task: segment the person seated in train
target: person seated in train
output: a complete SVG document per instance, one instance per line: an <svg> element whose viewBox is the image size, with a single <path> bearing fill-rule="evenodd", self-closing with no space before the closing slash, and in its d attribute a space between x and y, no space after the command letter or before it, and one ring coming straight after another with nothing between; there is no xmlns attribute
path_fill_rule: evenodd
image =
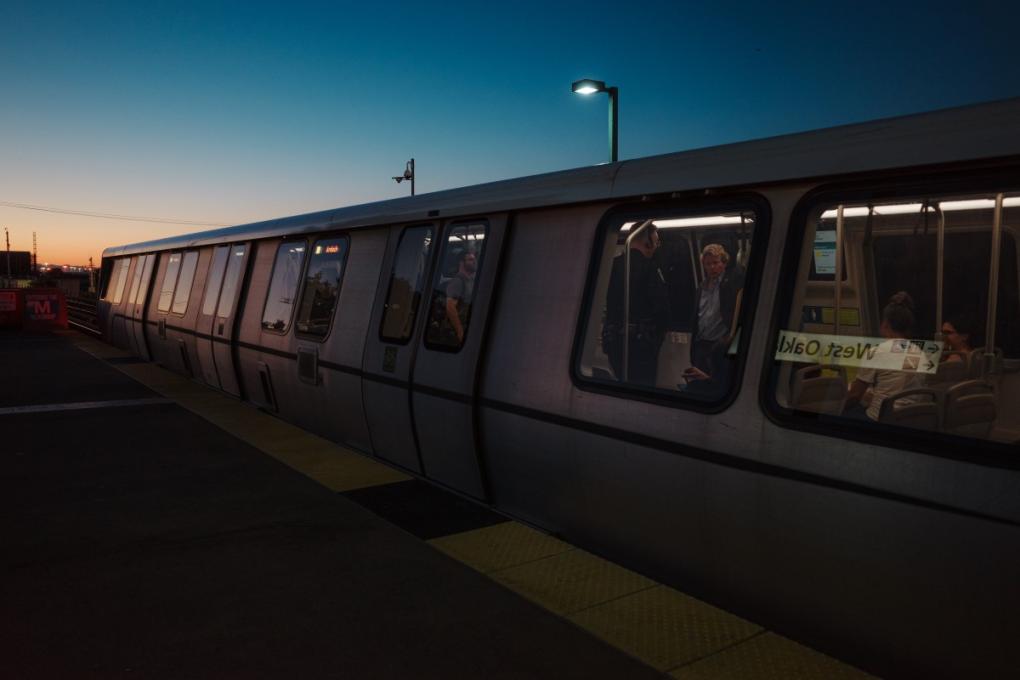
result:
<svg viewBox="0 0 1020 680"><path fill-rule="evenodd" d="M943 322L941 330L944 338L944 352L942 356L942 361L966 361L968 355L975 347L983 344L983 339L979 334L975 320L969 313L962 312L950 316Z"/></svg>
<svg viewBox="0 0 1020 680"><path fill-rule="evenodd" d="M732 340L735 329L735 321L738 316L743 285L743 273L741 268L735 264L730 268L730 256L723 246L717 243L709 243L702 249L701 262L705 277L696 292L691 323L692 330L690 356L692 365L708 375L718 373L725 363L726 352Z"/></svg>
<svg viewBox="0 0 1020 680"><path fill-rule="evenodd" d="M909 338L915 324L914 304L910 295L905 290L893 294L883 310L880 333L885 340L878 346L872 359L874 363L889 363L884 357L891 354L903 356L902 369L891 369L861 368L848 390L844 416L878 421L884 399L899 392L924 386L922 374L917 372L917 361L910 362L914 353ZM902 406L917 400L911 398L901 401Z"/></svg>
<svg viewBox="0 0 1020 680"><path fill-rule="evenodd" d="M474 284L477 267L477 257L474 251L467 249L461 253L456 275L447 283L446 292L445 311L446 319L455 334L458 345L463 343L464 331L473 297Z"/></svg>
<svg viewBox="0 0 1020 680"><path fill-rule="evenodd" d="M603 348L617 380L652 387L656 385L659 353L669 324L668 294L665 278L653 256L662 243L655 223L647 222L633 227L644 230L634 238L626 255L630 260L629 319L625 320L624 299L626 261L623 254L617 256L612 265L606 303L606 318L602 336ZM624 369L624 335L626 331L628 345L626 375Z"/></svg>

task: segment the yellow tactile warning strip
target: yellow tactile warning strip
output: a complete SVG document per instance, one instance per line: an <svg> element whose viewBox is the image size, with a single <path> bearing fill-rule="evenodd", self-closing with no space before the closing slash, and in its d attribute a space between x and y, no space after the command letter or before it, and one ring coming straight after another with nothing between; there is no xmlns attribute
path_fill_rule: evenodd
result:
<svg viewBox="0 0 1020 680"><path fill-rule="evenodd" d="M546 609L564 617L613 646L678 680L803 680L817 679L858 680L872 676L728 613L517 522L507 522L428 540L433 547L473 568ZM409 480L409 476L343 447L306 432L224 394L146 362L117 363L132 356L102 342L76 334L68 334L77 345L196 414L331 489L340 492Z"/></svg>
<svg viewBox="0 0 1020 680"><path fill-rule="evenodd" d="M114 367L151 389L169 398L236 437L333 490L340 492L408 480L409 476L344 447L307 432L262 412L250 405L150 363L112 363ZM129 354L96 340L75 334L69 335L81 349L103 359L129 358Z"/></svg>

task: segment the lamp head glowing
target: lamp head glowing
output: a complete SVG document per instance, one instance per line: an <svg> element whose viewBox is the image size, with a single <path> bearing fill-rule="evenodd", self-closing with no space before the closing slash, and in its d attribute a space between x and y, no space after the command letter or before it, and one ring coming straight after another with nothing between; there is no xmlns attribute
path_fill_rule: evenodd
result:
<svg viewBox="0 0 1020 680"><path fill-rule="evenodd" d="M585 95L606 91L606 87L604 82L590 79L582 79L584 80L575 81L572 85L572 92Z"/></svg>

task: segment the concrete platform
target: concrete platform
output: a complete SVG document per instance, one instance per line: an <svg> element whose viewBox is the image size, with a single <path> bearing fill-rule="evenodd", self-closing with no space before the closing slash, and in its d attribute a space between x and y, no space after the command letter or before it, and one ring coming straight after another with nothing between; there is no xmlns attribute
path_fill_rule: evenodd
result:
<svg viewBox="0 0 1020 680"><path fill-rule="evenodd" d="M38 336L0 334L0 535L0 632L4 677L280 678L616 678L865 677L859 671L661 585L281 422L247 405L77 335Z"/></svg>

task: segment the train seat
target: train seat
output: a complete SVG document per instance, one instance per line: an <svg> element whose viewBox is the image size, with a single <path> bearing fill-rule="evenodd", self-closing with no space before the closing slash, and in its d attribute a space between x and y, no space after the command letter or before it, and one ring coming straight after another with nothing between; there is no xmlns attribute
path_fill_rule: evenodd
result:
<svg viewBox="0 0 1020 680"><path fill-rule="evenodd" d="M824 367L815 365L799 369L794 373L791 390L792 404L795 409L837 415L841 414L844 408L847 391L846 375L843 367ZM825 371L837 373L835 375L825 375Z"/></svg>
<svg viewBox="0 0 1020 680"><path fill-rule="evenodd" d="M898 392L885 398L882 402L878 418L879 422L892 424L917 429L938 430L942 419L942 400L939 392L930 388L915 388Z"/></svg>
<svg viewBox="0 0 1020 680"><path fill-rule="evenodd" d="M943 423L943 429L951 433L984 438L988 438L997 416L995 393L991 385L981 380L968 380L949 387L945 393Z"/></svg>
<svg viewBox="0 0 1020 680"><path fill-rule="evenodd" d="M968 377L971 379L979 379L986 375L985 366L985 347L980 347L973 350L968 353ZM991 372L996 373L1000 372L1003 361L1003 352L1001 348L995 348L994 353L993 365Z"/></svg>
<svg viewBox="0 0 1020 680"><path fill-rule="evenodd" d="M944 354L943 357L955 355L959 360L944 360L938 365L936 373L928 376L927 384L945 386L966 380L970 378L969 359L969 354L964 352L952 351Z"/></svg>

